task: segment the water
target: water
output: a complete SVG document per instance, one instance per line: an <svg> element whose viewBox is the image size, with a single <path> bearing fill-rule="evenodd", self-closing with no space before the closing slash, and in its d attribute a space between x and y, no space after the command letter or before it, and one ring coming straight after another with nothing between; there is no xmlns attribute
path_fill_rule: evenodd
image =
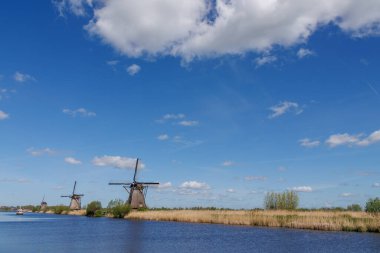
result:
<svg viewBox="0 0 380 253"><path fill-rule="evenodd" d="M101 252L118 253L166 253L177 252L192 253L201 252L214 253L226 252L230 253L251 252L342 252L348 253L353 252L380 252L380 235L367 233L329 232L268 228L216 225L163 222L139 221L132 221L103 218L92 218L71 216L27 213L23 216L17 216L13 213L0 213L0 252L12 253L16 252L31 253L50 252L59 253L63 252L80 253L88 252L95 253Z"/></svg>

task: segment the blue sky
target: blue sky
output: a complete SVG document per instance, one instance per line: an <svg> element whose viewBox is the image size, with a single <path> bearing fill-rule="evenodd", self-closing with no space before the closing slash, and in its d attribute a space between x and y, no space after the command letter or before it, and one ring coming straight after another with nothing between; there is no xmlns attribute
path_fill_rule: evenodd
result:
<svg viewBox="0 0 380 253"><path fill-rule="evenodd" d="M113 0L107 1L66 0L62 1L15 1L3 3L0 13L0 205L38 204L44 195L49 204L67 203L58 196L70 193L74 180L78 181L78 190L85 195L83 201L101 200L104 206L113 198L127 199L123 187L108 186L108 181L132 179L133 158L140 157L144 165L137 176L143 181L159 181L162 187L148 191L148 206L207 206L242 208L262 207L266 191L298 190L303 207L345 206L354 203L364 204L368 198L379 196L380 188L380 89L379 66L380 4L375 1L361 1L360 6L354 1L320 1L318 9L312 8L314 0L302 4L297 0L287 0L288 7L274 1L211 1L145 1Z"/></svg>

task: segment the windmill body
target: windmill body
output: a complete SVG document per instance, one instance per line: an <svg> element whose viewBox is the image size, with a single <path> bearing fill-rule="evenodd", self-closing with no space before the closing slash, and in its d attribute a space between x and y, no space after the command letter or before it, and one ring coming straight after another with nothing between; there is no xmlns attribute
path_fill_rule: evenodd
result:
<svg viewBox="0 0 380 253"><path fill-rule="evenodd" d="M157 185L160 183L156 182L140 182L136 181L136 177L139 160L138 157L136 161L134 176L133 178L133 182L112 182L108 184L111 185L122 185L123 187L129 194L128 198L127 203L131 208L135 209L142 208L146 208L147 206L145 200L146 195L148 187L152 185Z"/></svg>
<svg viewBox="0 0 380 253"><path fill-rule="evenodd" d="M45 200L45 196L44 196L40 205L40 210L43 211L47 209L47 202Z"/></svg>
<svg viewBox="0 0 380 253"><path fill-rule="evenodd" d="M77 194L75 193L76 185L77 182L75 180L73 191L71 195L60 196L63 197L67 197L71 199L70 204L69 206L70 210L80 210L81 208L81 198L85 195L81 194Z"/></svg>

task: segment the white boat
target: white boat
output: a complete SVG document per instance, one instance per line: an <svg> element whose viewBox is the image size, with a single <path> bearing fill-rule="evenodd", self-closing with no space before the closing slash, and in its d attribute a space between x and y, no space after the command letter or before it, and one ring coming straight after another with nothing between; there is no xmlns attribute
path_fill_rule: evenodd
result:
<svg viewBox="0 0 380 253"><path fill-rule="evenodd" d="M23 215L24 213L22 209L20 208L21 209L17 209L16 214L17 215Z"/></svg>

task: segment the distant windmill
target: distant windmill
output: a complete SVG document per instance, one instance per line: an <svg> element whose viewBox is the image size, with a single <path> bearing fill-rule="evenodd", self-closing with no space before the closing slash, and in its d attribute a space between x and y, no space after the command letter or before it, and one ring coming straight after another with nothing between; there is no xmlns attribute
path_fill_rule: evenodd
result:
<svg viewBox="0 0 380 253"><path fill-rule="evenodd" d="M63 197L67 197L71 199L69 208L71 209L69 210L80 210L81 208L81 197L85 196L82 194L77 194L75 193L76 185L77 182L75 181L74 187L73 190L72 195L60 196Z"/></svg>
<svg viewBox="0 0 380 253"><path fill-rule="evenodd" d="M147 191L149 185L157 185L160 183L156 182L140 182L136 181L136 177L139 160L137 157L136 161L135 170L133 180L133 182L110 182L109 185L122 185L129 194L129 196L127 202L133 209L142 208L147 208L146 204L145 199Z"/></svg>
<svg viewBox="0 0 380 253"><path fill-rule="evenodd" d="M46 209L47 207L47 202L45 202L45 195L44 195L40 206L40 210L42 211Z"/></svg>

